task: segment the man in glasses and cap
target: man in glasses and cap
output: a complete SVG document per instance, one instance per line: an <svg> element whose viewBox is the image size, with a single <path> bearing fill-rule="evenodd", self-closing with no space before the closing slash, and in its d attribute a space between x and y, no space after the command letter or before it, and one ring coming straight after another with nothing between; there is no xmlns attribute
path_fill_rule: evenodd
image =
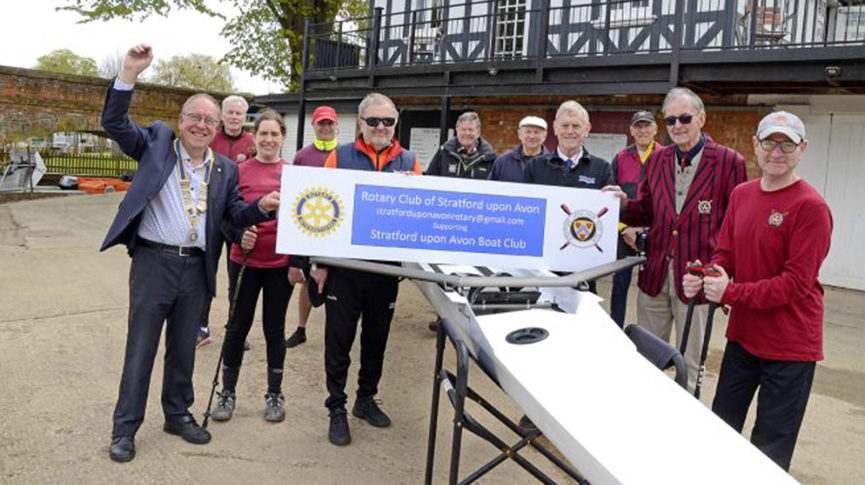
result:
<svg viewBox="0 0 865 485"><path fill-rule="evenodd" d="M665 146L656 143L657 126L653 112L642 110L633 114L630 124L630 134L634 139L634 143L618 152L611 161L614 185L620 186L630 200L637 200L639 184L644 179L647 162L652 154ZM632 278L632 268L614 274L610 303L610 316L620 327L624 326L627 307L628 293ZM637 239L646 229L639 226L634 227L619 223L618 259L637 253Z"/></svg>
<svg viewBox="0 0 865 485"><path fill-rule="evenodd" d="M325 357L326 384L329 395L325 402L330 418L328 438L331 443L340 446L348 445L351 441L346 409L347 397L345 390L350 362L350 353L357 332L358 322L362 317L360 360L357 392L352 414L376 427L389 427L392 421L379 407L375 399L382 373L386 346L398 291L398 278L343 268L316 268L310 272L319 292L326 294ZM395 172L421 174L420 165L415 155L402 148L394 136L398 113L391 99L379 93L371 93L362 100L358 109L358 123L362 134L354 142L338 146L327 158L324 167L379 172Z"/></svg>
<svg viewBox="0 0 865 485"><path fill-rule="evenodd" d="M535 116L526 116L520 121L517 133L521 144L497 158L494 163L488 177L489 180L516 182L523 182L523 172L529 160L537 156L549 153L544 144L547 134L548 123L542 118Z"/></svg>
<svg viewBox="0 0 865 485"><path fill-rule="evenodd" d="M336 147L338 143L336 137L339 131L338 122L338 116L334 108L327 106L320 106L313 111L312 122L314 133L314 141L296 153L293 164L300 166L323 167L329 155ZM307 338L305 332L312 306L306 286L307 282L303 282L301 290L298 294L298 326L294 333L286 340L286 348L293 348L306 342Z"/></svg>
<svg viewBox="0 0 865 485"><path fill-rule="evenodd" d="M662 339L669 340L673 323L676 328L677 343L681 342L686 320L687 302L681 283L689 261L697 260L708 261L714 249L732 190L747 179L744 157L734 150L718 144L702 131L706 118L703 102L696 93L686 88L673 88L665 98L662 110L672 144L656 152L649 162L636 200L627 201L627 195L617 186L604 188L617 193L623 200L621 221L630 226L648 227L647 260L638 278L638 323ZM688 368L688 389L693 392L696 382L707 314L707 299L700 293L693 317L684 358Z"/></svg>
<svg viewBox="0 0 865 485"><path fill-rule="evenodd" d="M750 441L783 469L788 471L807 404L817 361L823 360L823 289L818 279L820 268L829 251L832 227L832 218L828 205L817 191L797 175L796 169L808 147L803 122L795 115L780 110L763 118L753 139L754 152L762 172L761 178L741 185L734 190L711 263L721 276L700 278L686 274L683 284L686 296L691 297L702 289L709 301L732 306L726 334L728 338L712 410L740 433L750 405L759 386L756 420Z"/></svg>

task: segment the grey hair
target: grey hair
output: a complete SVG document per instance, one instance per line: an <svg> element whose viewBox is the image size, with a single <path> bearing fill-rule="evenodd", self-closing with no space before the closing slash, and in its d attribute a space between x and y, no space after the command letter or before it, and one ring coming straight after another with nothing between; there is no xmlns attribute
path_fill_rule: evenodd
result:
<svg viewBox="0 0 865 485"><path fill-rule="evenodd" d="M666 96L663 103L662 110L665 114L668 107L672 102L679 98L684 97L688 98L693 108L695 108L699 114L704 111L704 104L700 97L696 93L689 89L684 87L677 87L670 90Z"/></svg>
<svg viewBox="0 0 865 485"><path fill-rule="evenodd" d="M359 116L363 116L368 108L373 105L384 104L389 105L394 111L398 113L395 105L390 98L382 94L373 92L375 93L370 93L359 103L358 112Z"/></svg>
<svg viewBox="0 0 865 485"><path fill-rule="evenodd" d="M244 111L248 111L249 107L248 103L245 98L235 95L230 95L223 99L221 106L222 111L224 112L230 104L237 103L242 106Z"/></svg>
<svg viewBox="0 0 865 485"><path fill-rule="evenodd" d="M562 103L559 107L556 114L557 121L562 115L567 114L573 114L584 117L586 121L589 121L589 115L587 111L581 104L574 100L569 100Z"/></svg>
<svg viewBox="0 0 865 485"><path fill-rule="evenodd" d="M181 114L184 114L188 112L188 110L192 103L199 99L205 99L211 102L215 108L219 109L219 104L214 97L209 94L205 93L198 93L189 97L184 103L181 110Z"/></svg>
<svg viewBox="0 0 865 485"><path fill-rule="evenodd" d="M473 122L476 126L479 131L481 128L481 121L479 116L476 112L470 111L464 113L457 118L456 124L457 128L461 123L469 122Z"/></svg>

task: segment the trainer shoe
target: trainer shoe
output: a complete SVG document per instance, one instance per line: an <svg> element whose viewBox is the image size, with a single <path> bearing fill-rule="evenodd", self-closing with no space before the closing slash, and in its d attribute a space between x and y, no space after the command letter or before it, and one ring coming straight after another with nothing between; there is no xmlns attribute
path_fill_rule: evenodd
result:
<svg viewBox="0 0 865 485"><path fill-rule="evenodd" d="M373 399L371 396L357 399L353 408L352 414L356 417L365 420L373 426L383 428L391 425L391 420L377 405L382 401Z"/></svg>
<svg viewBox="0 0 865 485"><path fill-rule="evenodd" d="M265 395L266 403L265 402L264 417L267 422L280 422L284 420L286 414L284 405L285 399L282 393L268 393Z"/></svg>
<svg viewBox="0 0 865 485"><path fill-rule="evenodd" d="M305 333L305 329L299 327L295 331L286 341L286 348L293 348L298 346L306 342L307 338Z"/></svg>
<svg viewBox="0 0 865 485"><path fill-rule="evenodd" d="M344 407L341 406L330 409L330 420L328 438L331 443L338 446L345 446L351 443L351 438L349 426L347 418L347 413Z"/></svg>
<svg viewBox="0 0 865 485"><path fill-rule="evenodd" d="M236 396L235 392L224 390L218 394L219 398L215 408L211 413L211 417L213 420L222 422L229 421L232 417L236 402Z"/></svg>
<svg viewBox="0 0 865 485"><path fill-rule="evenodd" d="M196 343L196 348L203 347L212 343L211 332L210 327L200 327L197 334Z"/></svg>

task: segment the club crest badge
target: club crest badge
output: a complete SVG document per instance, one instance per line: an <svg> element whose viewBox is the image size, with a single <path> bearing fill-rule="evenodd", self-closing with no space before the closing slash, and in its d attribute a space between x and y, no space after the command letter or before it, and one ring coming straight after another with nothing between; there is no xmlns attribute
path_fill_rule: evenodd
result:
<svg viewBox="0 0 865 485"><path fill-rule="evenodd" d="M784 221L784 214L778 211L772 210L768 220L769 225L774 227L778 227L782 225Z"/></svg>
<svg viewBox="0 0 865 485"><path fill-rule="evenodd" d="M563 227L563 232L566 240L559 250L563 250L569 246L580 248L595 247L598 251L603 252L603 250L598 244L603 233L603 224L601 219L609 210L605 207L596 213L587 210L571 211L566 204L561 204L561 208L567 216L564 220Z"/></svg>
<svg viewBox="0 0 865 485"><path fill-rule="evenodd" d="M319 187L306 190L299 195L294 203L293 218L296 224L304 233L315 237L328 235L338 227L343 218L342 202L334 193L329 190Z"/></svg>
<svg viewBox="0 0 865 485"><path fill-rule="evenodd" d="M702 215L707 215L711 214L712 210L712 200L700 200L698 203L698 213Z"/></svg>

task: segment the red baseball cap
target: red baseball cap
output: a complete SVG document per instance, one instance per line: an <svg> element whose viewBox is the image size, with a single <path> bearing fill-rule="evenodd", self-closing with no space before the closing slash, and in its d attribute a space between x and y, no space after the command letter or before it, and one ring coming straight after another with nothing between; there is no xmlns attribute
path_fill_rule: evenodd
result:
<svg viewBox="0 0 865 485"><path fill-rule="evenodd" d="M317 123L322 120L329 120L334 122L338 122L338 117L336 111L332 108L328 106L321 106L316 108L313 114L312 122L313 124Z"/></svg>

